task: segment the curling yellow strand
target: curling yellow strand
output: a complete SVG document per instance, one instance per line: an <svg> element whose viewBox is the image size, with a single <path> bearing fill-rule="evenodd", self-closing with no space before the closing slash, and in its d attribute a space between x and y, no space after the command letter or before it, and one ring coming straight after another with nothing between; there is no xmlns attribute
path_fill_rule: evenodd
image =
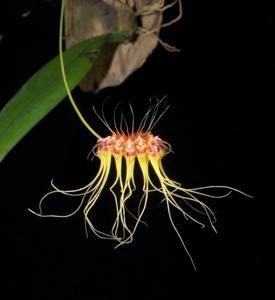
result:
<svg viewBox="0 0 275 300"><path fill-rule="evenodd" d="M74 100L69 87L65 71L63 55L62 41L63 31L63 24L64 14L65 0L62 0L61 5L60 23L59 32L59 52L60 66L62 77L67 94L70 101L76 113L84 125L97 139L101 138L101 137L86 121L79 110Z"/></svg>

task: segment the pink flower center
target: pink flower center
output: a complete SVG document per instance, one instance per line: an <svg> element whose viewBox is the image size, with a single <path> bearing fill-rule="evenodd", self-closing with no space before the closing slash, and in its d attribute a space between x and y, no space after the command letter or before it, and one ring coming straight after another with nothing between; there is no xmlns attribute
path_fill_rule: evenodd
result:
<svg viewBox="0 0 275 300"><path fill-rule="evenodd" d="M146 133L139 132L127 135L123 133L119 133L113 134L104 138L99 138L95 147L98 152L103 152L110 153L116 156L121 155L128 157L135 157L139 155L143 156L148 155L155 156L159 154L163 154L166 149L170 148L169 144L164 141L157 136L153 136L150 132Z"/></svg>

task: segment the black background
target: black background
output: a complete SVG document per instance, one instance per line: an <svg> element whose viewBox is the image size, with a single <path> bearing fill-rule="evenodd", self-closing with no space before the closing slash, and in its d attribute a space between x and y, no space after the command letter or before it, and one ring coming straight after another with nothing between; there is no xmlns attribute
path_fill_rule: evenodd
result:
<svg viewBox="0 0 275 300"><path fill-rule="evenodd" d="M94 104L99 109L107 97L107 116L111 117L115 104L121 101L126 105L131 100L137 119L145 113L149 97L167 97L166 104L172 105L153 132L170 142L175 153L165 159L165 166L169 175L187 187L215 184L227 184L254 195L252 200L236 194L226 199L210 201L211 206L217 213L217 235L208 228L202 229L176 215L175 219L198 268L197 273L193 270L186 254L169 223L164 207L156 205L160 199L155 195L147 216L148 228L141 225L132 244L114 250L112 242L99 240L93 236L86 240L81 213L69 219L42 219L30 214L26 208L37 208L39 199L50 190L50 180L54 177L56 184L65 188L78 187L87 183L95 173L98 166L97 160L90 162L85 158L96 141L78 120L68 101L64 101L32 130L10 153L1 164L1 262L2 284L9 292L7 299L19 292L21 296L31 299L188 299L199 297L217 298L259 296L263 299L272 289L274 238L271 230L273 214L273 152L272 148L274 112L271 106L274 95L274 71L275 1L184 1L184 16L179 23L162 32L162 38L182 49L180 54L168 53L159 46L144 65L119 87L107 89L96 95L84 95L77 88L74 94L88 121L103 135L109 133L91 111ZM1 1L1 26L0 59L1 73L0 98L2 107L30 76L57 53L59 7L55 1ZM64 197L59 204L48 204L63 209L76 203ZM98 216L99 223L109 216L107 212ZM23 19L22 14L29 10L31 14Z"/></svg>

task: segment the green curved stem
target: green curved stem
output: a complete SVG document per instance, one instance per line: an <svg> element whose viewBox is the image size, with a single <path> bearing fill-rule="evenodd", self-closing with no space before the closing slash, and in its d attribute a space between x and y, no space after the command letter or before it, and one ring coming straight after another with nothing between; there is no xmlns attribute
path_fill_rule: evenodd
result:
<svg viewBox="0 0 275 300"><path fill-rule="evenodd" d="M61 5L60 21L59 32L59 50L60 66L63 82L64 80L64 85L69 99L76 113L84 125L97 139L101 138L101 137L87 122L82 115L77 106L70 91L65 71L63 55L62 41L63 33L63 24L65 5L65 0L62 0Z"/></svg>

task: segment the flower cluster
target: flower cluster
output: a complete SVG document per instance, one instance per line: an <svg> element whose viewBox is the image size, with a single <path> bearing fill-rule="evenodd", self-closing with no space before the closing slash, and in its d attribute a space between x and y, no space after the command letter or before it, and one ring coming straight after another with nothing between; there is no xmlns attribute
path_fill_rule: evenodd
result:
<svg viewBox="0 0 275 300"><path fill-rule="evenodd" d="M143 219L149 198L149 194L156 192L160 193L162 201L165 205L170 222L181 242L195 269L196 268L191 256L173 219L172 209L183 215L186 220L190 220L204 227L206 219L215 232L214 224L216 220L214 212L204 203L203 198L224 198L234 191L245 195L250 196L234 188L226 186L208 186L193 188L185 188L178 182L172 179L166 172L162 162L165 155L172 151L169 143L151 133L152 128L161 117L165 111L158 116L158 108L161 102L158 102L155 106L151 107L141 121L138 130L134 132L134 123L133 121L131 134L126 126L127 135L121 127L118 131L115 123L116 132L109 126L104 117L99 117L110 131L110 135L103 138L99 137L92 151L99 160L99 167L95 176L89 183L82 187L70 190L61 190L52 183L54 190L45 195L39 202L39 213L32 212L39 216L46 217L70 217L83 207L85 226L87 235L89 229L99 238L116 241L118 246L131 243L139 224L144 223ZM65 215L43 214L42 202L50 195L55 193L72 196L83 196L79 206L71 213ZM107 187L110 192L110 202L113 206L115 213L107 230L99 228L95 223L93 213L103 191ZM142 175L143 183L138 187L135 182L136 176ZM115 166L115 176L110 176L113 165ZM141 196L137 198L133 196L135 190ZM138 167L141 172L135 172ZM221 189L221 193L216 192Z"/></svg>

